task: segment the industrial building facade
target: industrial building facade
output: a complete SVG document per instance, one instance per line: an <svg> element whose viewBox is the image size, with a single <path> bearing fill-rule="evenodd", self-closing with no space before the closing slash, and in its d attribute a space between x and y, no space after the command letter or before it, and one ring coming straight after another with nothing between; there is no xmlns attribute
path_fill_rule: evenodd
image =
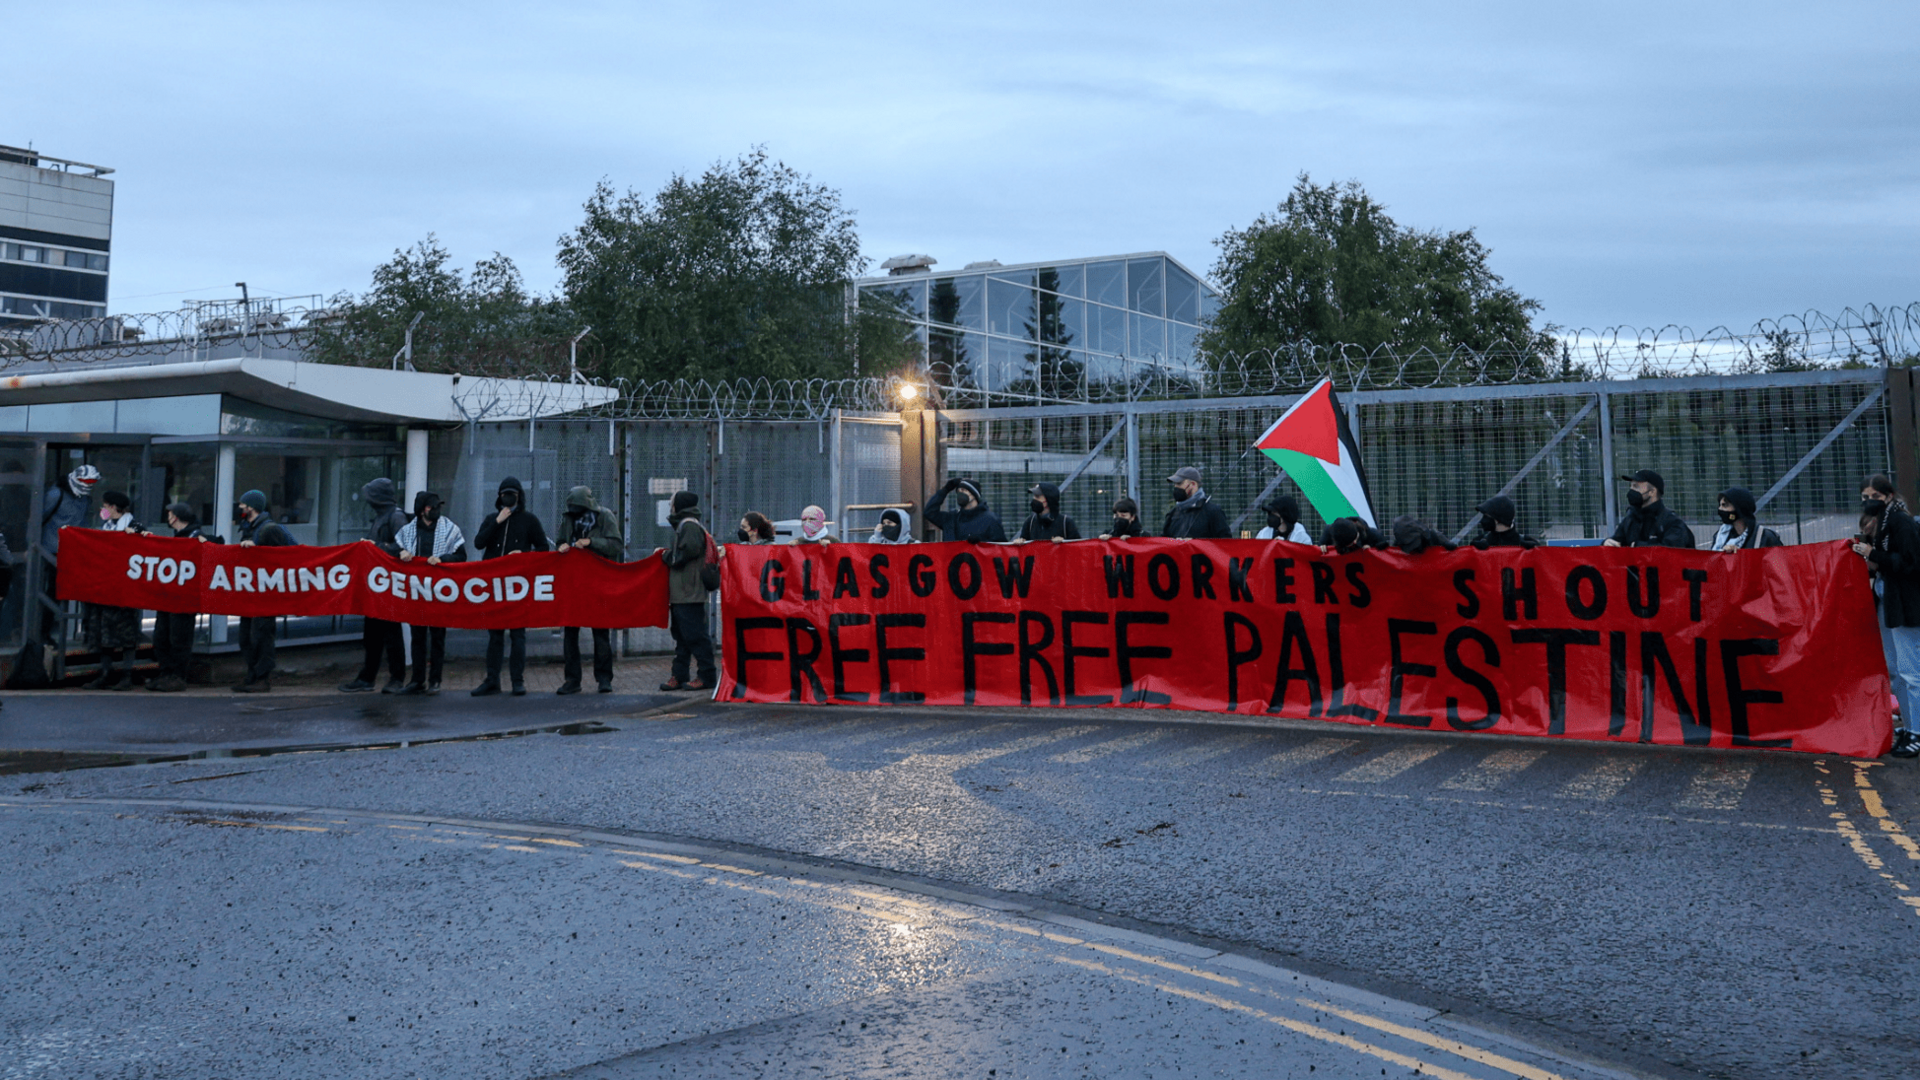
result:
<svg viewBox="0 0 1920 1080"><path fill-rule="evenodd" d="M0 146L0 329L30 325L52 319L85 319L105 316L107 305L114 193L111 169L46 156L28 149Z"/></svg>

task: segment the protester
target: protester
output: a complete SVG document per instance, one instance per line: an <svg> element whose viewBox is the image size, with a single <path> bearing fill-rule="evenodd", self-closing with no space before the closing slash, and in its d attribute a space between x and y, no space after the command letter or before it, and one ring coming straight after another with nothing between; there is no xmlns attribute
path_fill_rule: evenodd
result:
<svg viewBox="0 0 1920 1080"><path fill-rule="evenodd" d="M928 524L941 530L943 537L950 541L985 542L1004 543L1007 539L1001 521L984 503L978 486L972 480L956 478L947 481L926 504L922 516ZM958 508L952 512L942 508L949 495L954 496Z"/></svg>
<svg viewBox="0 0 1920 1080"><path fill-rule="evenodd" d="M1231 534L1224 512L1201 487L1201 473L1196 467L1186 465L1167 478L1174 490L1174 504L1168 512L1163 525L1162 535L1167 537L1205 539L1225 539Z"/></svg>
<svg viewBox="0 0 1920 1080"><path fill-rule="evenodd" d="M1098 536L1102 540L1125 539L1143 534L1137 505L1132 498L1123 495L1113 503L1111 520L1107 531Z"/></svg>
<svg viewBox="0 0 1920 1080"><path fill-rule="evenodd" d="M1333 519L1324 529L1319 546L1327 553L1348 554L1365 549L1384 549L1389 546L1386 538L1376 529L1363 519L1355 516Z"/></svg>
<svg viewBox="0 0 1920 1080"><path fill-rule="evenodd" d="M153 639L154 653L158 668L157 676L146 683L148 691L175 692L186 690L198 613L156 611ZM207 537L202 535L197 516L187 503L172 503L165 508L165 518L175 537L206 543Z"/></svg>
<svg viewBox="0 0 1920 1080"><path fill-rule="evenodd" d="M464 536L455 522L442 517L443 501L433 492L422 491L416 494L413 519L400 528L396 536L400 560L405 563L420 559L431 565L467 561ZM411 625L412 678L401 693L436 695L440 692L444 666L446 628Z"/></svg>
<svg viewBox="0 0 1920 1080"><path fill-rule="evenodd" d="M750 545L765 545L775 543L777 538L777 532L771 520L758 511L748 511L743 517L735 535L739 543Z"/></svg>
<svg viewBox="0 0 1920 1080"><path fill-rule="evenodd" d="M1901 758L1920 756L1920 738L1913 732L1914 704L1920 700L1920 529L1886 474L1874 474L1863 483L1861 509L1864 537L1851 546L1866 562L1875 576L1874 589L1880 612L1881 634L1886 663L1900 712L1892 753Z"/></svg>
<svg viewBox="0 0 1920 1080"><path fill-rule="evenodd" d="M389 679L383 693L400 694L406 685L406 646L399 623L363 615L363 665L354 679L340 685L341 692L367 692L375 689L383 654L389 671ZM407 515L397 506L398 496L392 479L381 477L364 484L360 493L371 517L365 538L388 555L398 557L400 550L397 540L398 531L407 523Z"/></svg>
<svg viewBox="0 0 1920 1080"><path fill-rule="evenodd" d="M795 544L813 544L826 545L838 542L828 527L825 510L816 505L810 505L804 508L800 516L800 529L793 537L791 542Z"/></svg>
<svg viewBox="0 0 1920 1080"><path fill-rule="evenodd" d="M57 596L59 530L64 527L84 527L91 504L91 493L102 477L99 470L92 465L82 464L68 474L64 483L49 486L43 501L40 546L52 562L44 568L43 594L49 598ZM54 609L37 604L35 598L29 597L28 603L41 609L40 634L43 639L52 631L55 618Z"/></svg>
<svg viewBox="0 0 1920 1080"><path fill-rule="evenodd" d="M233 686L235 692L266 692L270 690L269 679L275 665L275 649L277 633L277 619L271 616L243 617L239 619L240 648L244 669L243 681ZM242 495L235 510L240 547L269 546L294 546L298 544L282 525L274 521L268 513L268 502L260 490L249 490Z"/></svg>
<svg viewBox="0 0 1920 1080"><path fill-rule="evenodd" d="M1721 522L1709 547L1712 551L1731 552L1758 548L1783 546L1781 539L1774 530L1758 528L1756 523L1757 503L1750 491L1741 487L1732 487L1720 493L1718 507Z"/></svg>
<svg viewBox="0 0 1920 1080"><path fill-rule="evenodd" d="M888 508L883 510L870 540L871 543L894 545L911 544L915 542L911 529L911 518L909 512L900 508Z"/></svg>
<svg viewBox="0 0 1920 1080"><path fill-rule="evenodd" d="M1311 536L1300 522L1300 513L1297 501L1292 495L1282 494L1274 497L1259 508L1265 513L1267 524L1255 534L1255 539L1262 540L1280 539L1301 544L1312 544Z"/></svg>
<svg viewBox="0 0 1920 1080"><path fill-rule="evenodd" d="M1073 519L1061 510L1061 492L1057 485L1043 482L1034 484L1029 490L1030 500L1030 513L1023 525L1017 538L1021 543L1045 540L1057 543L1081 538Z"/></svg>
<svg viewBox="0 0 1920 1080"><path fill-rule="evenodd" d="M550 550L549 540L539 519L525 507L525 492L518 479L508 476L498 486L494 514L486 519L477 531L474 543L484 561L528 551L544 552ZM508 668L513 696L523 696L526 692L524 681L526 642L525 628L514 628L509 630L488 630L485 679L469 693L477 697L501 693L500 676L507 640L511 639L511 654Z"/></svg>
<svg viewBox="0 0 1920 1080"><path fill-rule="evenodd" d="M1408 555L1418 555L1428 550L1453 551L1457 546L1415 515L1401 515L1390 524L1391 546Z"/></svg>
<svg viewBox="0 0 1920 1080"><path fill-rule="evenodd" d="M563 552L588 552L613 562L623 562L624 546L619 520L613 511L597 503L590 487L581 485L571 488L566 498ZM564 627L563 636L564 683L556 692L563 695L580 693L583 670L579 639L580 627ZM591 628L594 657L594 672L599 693L612 693L613 661L610 629Z"/></svg>
<svg viewBox="0 0 1920 1080"><path fill-rule="evenodd" d="M1663 503L1664 479L1650 468L1620 477L1629 483L1628 499L1632 507L1621 520L1612 535L1603 542L1604 547L1666 547L1692 549L1697 546L1692 530Z"/></svg>
<svg viewBox="0 0 1920 1080"><path fill-rule="evenodd" d="M132 690L135 654L143 639L140 609L114 606L89 602L83 605L83 632L86 649L101 654L100 670L94 679L82 685L82 689ZM122 492L110 491L103 494L100 530L136 535L144 534L148 531L132 516L130 498ZM117 666L121 668L119 676L114 675Z"/></svg>
<svg viewBox="0 0 1920 1080"><path fill-rule="evenodd" d="M1478 550L1510 547L1525 550L1538 546L1538 541L1519 532L1515 527L1517 508L1510 496L1496 495L1481 503L1476 509L1480 516L1479 525L1482 534L1471 543Z"/></svg>
<svg viewBox="0 0 1920 1080"><path fill-rule="evenodd" d="M676 646L669 680L659 685L662 691L699 691L712 689L717 680L713 647L708 633L706 613L709 592L702 578L709 538L700 518L697 495L686 490L673 495L669 520L675 535L673 545L657 552L669 568L669 629ZM698 680L689 682L690 666L698 666Z"/></svg>

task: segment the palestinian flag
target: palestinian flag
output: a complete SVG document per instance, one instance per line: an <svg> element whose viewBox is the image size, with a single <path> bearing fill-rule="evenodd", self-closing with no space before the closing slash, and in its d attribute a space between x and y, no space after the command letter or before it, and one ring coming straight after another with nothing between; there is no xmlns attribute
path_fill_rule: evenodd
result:
<svg viewBox="0 0 1920 1080"><path fill-rule="evenodd" d="M1324 520L1356 516L1377 527L1357 446L1329 379L1323 379L1273 424L1254 444L1295 481Z"/></svg>

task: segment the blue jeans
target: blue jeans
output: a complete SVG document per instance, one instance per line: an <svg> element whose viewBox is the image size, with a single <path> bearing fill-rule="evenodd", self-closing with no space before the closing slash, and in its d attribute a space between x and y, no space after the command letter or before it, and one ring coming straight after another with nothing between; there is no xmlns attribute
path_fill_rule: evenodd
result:
<svg viewBox="0 0 1920 1080"><path fill-rule="evenodd" d="M1900 716L1896 726L1897 731L1910 729L1914 719L1914 702L1920 699L1920 627L1887 627L1882 624L1880 630L1886 662L1894 693L1900 707Z"/></svg>

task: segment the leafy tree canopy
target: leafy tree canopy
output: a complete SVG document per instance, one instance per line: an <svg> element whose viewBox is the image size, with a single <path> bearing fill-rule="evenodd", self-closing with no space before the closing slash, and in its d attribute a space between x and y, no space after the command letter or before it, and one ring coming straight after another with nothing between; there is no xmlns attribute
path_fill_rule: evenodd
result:
<svg viewBox="0 0 1920 1080"><path fill-rule="evenodd" d="M452 265L451 256L433 233L374 269L371 289L358 297L345 293L332 299L330 316L321 320L309 352L319 361L364 366L387 366L405 342L407 328L417 314L421 319L413 334L413 365L421 371L503 374L530 374L565 370L564 339L578 328L573 316L558 301L529 295L512 259L499 253L478 261L467 275Z"/></svg>
<svg viewBox="0 0 1920 1080"><path fill-rule="evenodd" d="M732 162L717 163L696 179L678 174L650 198L631 191L619 196L604 180L585 204L585 222L559 241L566 300L605 345L605 373L632 379L769 377L776 378L844 377L859 371L873 375L905 361L909 346L891 313L863 301L858 314L848 314L850 282L865 269L852 213L841 205L839 191L818 185L758 148Z"/></svg>
<svg viewBox="0 0 1920 1080"><path fill-rule="evenodd" d="M1201 339L1202 353L1221 364L1231 355L1345 345L1351 355L1389 346L1402 357L1422 349L1445 355L1461 349L1490 355L1486 363L1509 370L1489 373L1510 376L1514 369L1544 368L1555 360L1551 327L1535 329L1531 318L1541 305L1510 288L1488 267L1489 250L1468 230L1452 232L1423 231L1401 226L1356 182L1320 186L1303 173L1281 205L1244 229L1227 231L1215 241L1220 254L1213 273L1224 294L1218 314Z"/></svg>

